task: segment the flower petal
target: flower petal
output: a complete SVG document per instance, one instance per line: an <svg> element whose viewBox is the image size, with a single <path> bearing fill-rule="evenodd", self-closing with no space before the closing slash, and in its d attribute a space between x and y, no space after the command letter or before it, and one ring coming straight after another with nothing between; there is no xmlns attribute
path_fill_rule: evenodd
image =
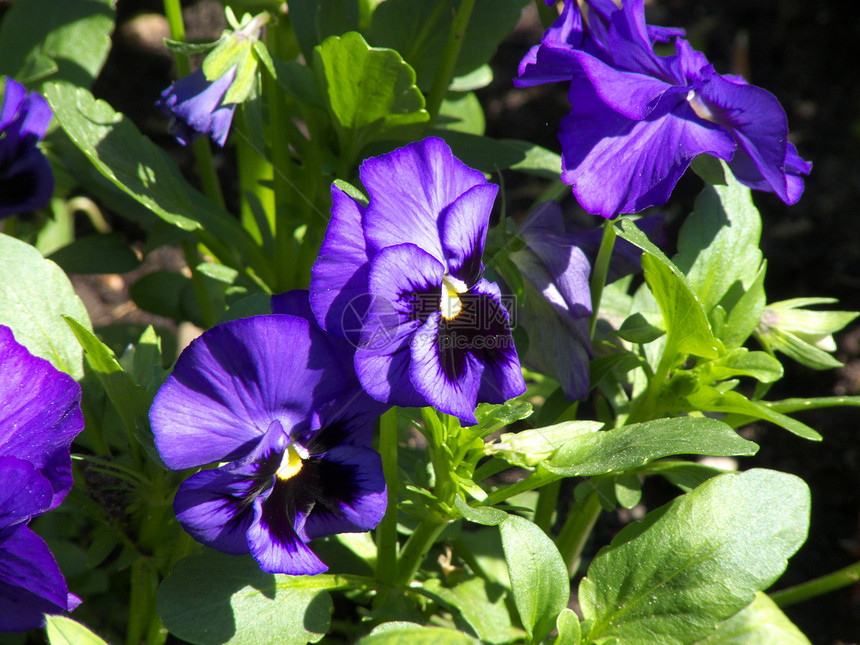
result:
<svg viewBox="0 0 860 645"><path fill-rule="evenodd" d="M287 500L279 496L286 493L287 485L275 486L267 499L257 498L254 504L254 519L247 533L248 543L252 554L264 571L271 573L280 573L294 575L314 575L325 572L328 568L298 536L293 524L294 519L289 514Z"/></svg>
<svg viewBox="0 0 860 645"><path fill-rule="evenodd" d="M379 248L411 242L443 263L445 258L440 238L441 221L446 210L458 197L474 186L488 184L482 173L469 168L454 156L447 144L441 139L430 137L378 157L367 159L360 168L360 177L371 198L364 217L366 238Z"/></svg>
<svg viewBox="0 0 860 645"><path fill-rule="evenodd" d="M475 283L483 274L482 259L492 207L498 191L498 186L491 184L485 184L471 188L455 200L444 214L440 225L443 247L449 272L454 276L470 285Z"/></svg>
<svg viewBox="0 0 860 645"><path fill-rule="evenodd" d="M410 377L415 386L435 408L456 416L465 424L476 424L474 410L478 402L501 403L525 391L525 385L510 330L508 313L501 304L500 292L497 286L483 279L461 297L464 309L452 320L445 320L439 312L434 313L414 335L411 345Z"/></svg>
<svg viewBox="0 0 860 645"><path fill-rule="evenodd" d="M381 520L385 513L387 503L386 488L380 455L372 449L355 446L341 445L331 449L323 456L308 461L296 478L295 485L303 485L306 479L302 477L306 470L314 469L317 489L315 496L315 505L304 523L302 539L308 540L337 533L366 531L375 527Z"/></svg>
<svg viewBox="0 0 860 645"><path fill-rule="evenodd" d="M163 92L156 104L166 116L170 117L169 131L184 145L188 145L200 135L208 135L222 148L225 143L237 104L222 105L222 101L235 77L236 71L235 67L216 81L207 81L202 68L175 82Z"/></svg>
<svg viewBox="0 0 860 645"><path fill-rule="evenodd" d="M6 170L0 177L0 218L44 208L50 201L54 188L54 179L51 165L40 149L34 143L31 147L25 148L14 162Z"/></svg>
<svg viewBox="0 0 860 645"><path fill-rule="evenodd" d="M366 241L362 227L363 207L336 186L332 186L332 215L317 259L311 270L310 297L311 307L321 327L335 335L347 337L356 346L367 305L369 261L376 249Z"/></svg>
<svg viewBox="0 0 860 645"><path fill-rule="evenodd" d="M246 535L253 519L252 501L256 496L256 483L244 474L231 472L224 467L213 470L204 470L193 475L181 484L174 500L174 510L181 525L194 539L206 545L229 554L246 554L250 552Z"/></svg>
<svg viewBox="0 0 860 645"><path fill-rule="evenodd" d="M413 386L409 378L409 366L410 356L408 348L412 336L427 316L439 307L444 267L440 261L413 244L401 244L382 249L373 260L369 279L371 302L355 358L356 373L363 387L374 398L394 405L409 406L424 406L426 402Z"/></svg>
<svg viewBox="0 0 860 645"><path fill-rule="evenodd" d="M787 204L797 202L804 186L800 174L807 174L812 167L797 156L796 148L789 149L787 117L777 98L764 89L740 82L733 82L714 73L698 92L701 99L714 114L716 122L730 129L739 144L739 153L728 163L738 180L754 188L773 191Z"/></svg>
<svg viewBox="0 0 860 645"><path fill-rule="evenodd" d="M15 121L27 95L27 91L25 87L13 79L6 77L2 105L0 108L0 131L4 131Z"/></svg>
<svg viewBox="0 0 860 645"><path fill-rule="evenodd" d="M12 455L28 461L50 481L53 491L50 508L56 507L65 497L72 484L70 450L71 441L83 428L83 416L80 408L81 388L69 375L60 372L44 359L34 356L24 347L15 341L10 328L0 325L0 397L0 455Z"/></svg>
<svg viewBox="0 0 860 645"><path fill-rule="evenodd" d="M53 492L50 481L41 474L29 461L10 456L0 456L0 531L15 525L28 522L31 518L48 510L53 496Z"/></svg>
<svg viewBox="0 0 860 645"><path fill-rule="evenodd" d="M416 388L427 400L429 404L443 412L457 417L465 424L472 425L477 422L474 412L481 383L482 366L467 349L468 339L466 335L448 334L441 328L444 324L440 312L434 312L414 335L410 347L411 362L409 368L410 378Z"/></svg>
<svg viewBox="0 0 860 645"><path fill-rule="evenodd" d="M172 374L156 395L150 414L156 445L167 466L173 469L189 468L217 461L230 461L245 455L267 430L273 420L279 420L285 428L300 430L308 425L311 411L334 398L342 391L348 376L344 375L323 332L306 321L292 316L272 315L240 319L217 325L192 342L179 358Z"/></svg>
<svg viewBox="0 0 860 645"><path fill-rule="evenodd" d="M68 592L65 580L53 556L44 541L26 526L22 526L0 533L0 631L24 631L44 625L44 613L60 613L71 609L74 598Z"/></svg>
<svg viewBox="0 0 860 645"><path fill-rule="evenodd" d="M587 81L574 80L571 84L572 111L561 123L559 138L562 146L563 180L572 185L574 193L582 206L590 213L612 218L619 213L637 212L648 207L665 203L675 185L694 157L702 153L708 153L723 159L731 159L736 144L722 127L698 118L683 97L678 104L655 107L648 119L639 121L628 119L605 105Z"/></svg>

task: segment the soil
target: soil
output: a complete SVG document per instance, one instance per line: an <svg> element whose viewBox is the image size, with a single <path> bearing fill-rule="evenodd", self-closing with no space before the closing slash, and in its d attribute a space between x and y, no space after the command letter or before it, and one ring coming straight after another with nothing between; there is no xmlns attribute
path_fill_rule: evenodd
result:
<svg viewBox="0 0 860 645"><path fill-rule="evenodd" d="M786 109L793 143L814 166L801 201L789 208L771 194L756 193L755 199L764 219L763 251L769 263L766 285L769 301L805 296L838 297L841 309L860 309L860 94L856 43L860 41L860 3L836 0L655 0L648 2L649 23L685 27L694 46L707 54L719 73L737 72L776 95ZM844 408L805 414L801 419L821 432L825 441L813 445L772 426L751 429L762 448L757 456L742 461L741 468L766 467L793 473L806 480L812 491L812 514L809 538L774 588L790 586L844 567L860 559L860 415L856 409ZM167 33L159 0L117 0L118 23L114 49L93 91L130 117L139 128L170 151L186 170L191 167L189 150L180 147L166 134L166 122L153 104L174 74L170 56L160 42ZM569 107L563 85L516 89L510 84L520 58L542 35L533 6L529 8L515 32L502 44L493 62L495 80L478 94L486 110L488 135L496 137L516 136L558 151L555 129ZM854 586L787 608L787 613L815 644L857 643L860 638L860 586ZM836 371L815 372L786 361L786 377L771 391L770 398L860 393L860 326L855 324L838 336L838 357L846 366ZM217 38L223 26L218 2L207 0L186 5L186 21L191 39ZM667 213L675 229L702 185L692 175L681 181ZM89 304L103 315L116 317L129 276L123 276L122 284L113 282L114 295L91 298ZM227 183L233 162L229 149L215 158ZM533 198L528 186L507 185L510 194ZM605 533L616 530L619 518L606 518ZM660 498L661 490L646 495L646 505ZM569 212L577 209L571 197L564 205Z"/></svg>

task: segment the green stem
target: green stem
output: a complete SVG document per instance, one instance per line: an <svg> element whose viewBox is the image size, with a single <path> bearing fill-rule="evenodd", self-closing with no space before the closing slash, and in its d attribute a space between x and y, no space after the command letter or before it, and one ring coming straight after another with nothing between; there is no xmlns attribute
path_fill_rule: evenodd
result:
<svg viewBox="0 0 860 645"><path fill-rule="evenodd" d="M591 275L590 284L592 303L592 314L589 327L591 339L594 337L603 290L605 286L616 235L614 224L613 220L605 220L603 234L596 261Z"/></svg>
<svg viewBox="0 0 860 645"><path fill-rule="evenodd" d="M182 242L182 247L185 260L191 272L192 282L192 286L199 305L205 329L211 328L215 324L216 318L215 310L204 281L205 279L198 269L198 264L200 259L196 244L188 242Z"/></svg>
<svg viewBox="0 0 860 645"><path fill-rule="evenodd" d="M635 402L631 411L626 421L627 425L646 421L656 418L654 403L659 395L660 391L668 376L674 357L674 351L667 351L664 347L664 351L655 373L649 380L646 392Z"/></svg>
<svg viewBox="0 0 860 645"><path fill-rule="evenodd" d="M397 574L394 581L395 586L405 586L409 584L435 541L447 525L448 521L428 520L421 521L407 541L397 561Z"/></svg>
<svg viewBox="0 0 860 645"><path fill-rule="evenodd" d="M435 120L452 78L469 22L476 0L462 0L453 20L451 29L427 99L427 109L430 115L430 121L428 126L432 126Z"/></svg>
<svg viewBox="0 0 860 645"><path fill-rule="evenodd" d="M807 582L770 594L771 598L778 606L783 607L799 602L860 582L860 561L834 572Z"/></svg>
<svg viewBox="0 0 860 645"><path fill-rule="evenodd" d="M377 576L380 582L388 585L393 584L396 572L397 539L398 465L397 456L398 439L397 424L397 408L392 408L380 417L380 436L379 447L382 458L383 472L387 487L387 506L385 515L377 528Z"/></svg>
<svg viewBox="0 0 860 645"><path fill-rule="evenodd" d="M575 573L579 566L582 551L601 510L601 506L597 489L593 488L586 498L575 503L566 520L561 532L555 541L571 576Z"/></svg>
<svg viewBox="0 0 860 645"><path fill-rule="evenodd" d="M289 136L287 125L290 121L285 96L277 81L266 74L265 90L268 97L271 154L273 169L273 179L275 214L275 256L277 279L276 292L286 291L292 287L295 271L294 259L295 255L295 243L293 234L295 224L291 211L291 203L292 183L289 176L292 172L293 166L288 146ZM266 36L268 45L273 55L283 59L281 51L284 35L281 30L289 27L288 21L281 21L268 27Z"/></svg>
<svg viewBox="0 0 860 645"><path fill-rule="evenodd" d="M552 517L556 507L560 492L561 480L556 480L542 487L539 492L537 504L535 510L534 523L549 535L552 524Z"/></svg>
<svg viewBox="0 0 860 645"><path fill-rule="evenodd" d="M493 506L516 495L544 486L560 478L560 476L550 473L534 473L522 481L504 487L490 494L484 504L487 506Z"/></svg>
<svg viewBox="0 0 860 645"><path fill-rule="evenodd" d="M225 204L219 181L213 160L210 145L207 139L199 138L192 143L192 148L197 164L204 195L223 208ZM165 14L167 18L171 36L174 41L185 42L185 31L180 0L163 0ZM191 73L190 62L184 55L178 53L174 56L178 74L180 78L187 76Z"/></svg>

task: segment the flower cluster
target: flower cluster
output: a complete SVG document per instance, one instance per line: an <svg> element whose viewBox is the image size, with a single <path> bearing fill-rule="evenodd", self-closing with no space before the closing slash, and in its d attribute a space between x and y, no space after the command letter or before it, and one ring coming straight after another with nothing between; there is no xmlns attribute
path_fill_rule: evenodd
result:
<svg viewBox="0 0 860 645"><path fill-rule="evenodd" d="M798 201L803 189L802 177L811 169L788 140L787 118L777 99L766 90L747 84L741 77L717 74L704 56L679 36L675 42L676 54L664 57L656 54L652 44L682 35L681 31L645 25L643 0L626 0L618 6L610 0L565 1L563 12L542 40L521 62L518 86L569 79L571 112L562 122L559 131L563 164L562 177L587 211L609 217L665 203L678 180L696 156L706 153L727 161L738 180L752 188L774 192L788 204Z"/></svg>
<svg viewBox="0 0 860 645"><path fill-rule="evenodd" d="M50 164L38 145L44 136L52 117L52 112L46 100L39 94L32 92L28 94L24 86L7 77L0 112L0 218L44 207L50 201L54 187L54 179Z"/></svg>
<svg viewBox="0 0 860 645"><path fill-rule="evenodd" d="M371 447L373 423L389 405L424 406L430 404L474 424L477 402L503 402L524 392L525 386L499 287L483 278L482 254L496 187L457 160L441 139L427 139L365 162L360 175L371 196L366 208L335 186L331 223L312 275L311 292L292 292L272 298L272 314L230 321L209 329L183 352L149 411L155 442L165 464L175 470L221 464L193 475L180 486L174 505L179 522L198 541L230 554L251 553L266 572L316 575L327 568L306 544L315 537L371 529L381 520L387 503L380 456Z"/></svg>
<svg viewBox="0 0 860 645"><path fill-rule="evenodd" d="M0 631L26 631L44 624L43 614L70 611L80 603L79 599L68 592L65 580L47 544L27 526L31 519L55 508L62 502L72 485L70 444L83 427L83 418L80 406L81 388L71 377L58 371L45 360L34 356L15 340L10 328L0 325L0 465Z"/></svg>

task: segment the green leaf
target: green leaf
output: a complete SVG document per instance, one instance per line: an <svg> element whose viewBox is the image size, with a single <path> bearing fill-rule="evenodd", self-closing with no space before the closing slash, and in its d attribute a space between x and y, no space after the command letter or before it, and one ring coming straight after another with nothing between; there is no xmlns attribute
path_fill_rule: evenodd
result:
<svg viewBox="0 0 860 645"><path fill-rule="evenodd" d="M105 234L92 234L81 237L52 253L48 258L56 263L67 273L87 274L126 273L137 268L140 264L136 254L125 242L124 236L118 233L107 233Z"/></svg>
<svg viewBox="0 0 860 645"><path fill-rule="evenodd" d="M753 601L756 592L767 588L783 573L788 559L805 540L809 518L809 490L803 481L793 475L767 470L752 470L742 474L728 473L709 480L693 491L650 513L644 520L628 526L594 558L579 588L579 598L585 620L591 622L587 635L590 642L615 637L622 643L636 645L691 643L713 632L715 624L735 614Z"/></svg>
<svg viewBox="0 0 860 645"><path fill-rule="evenodd" d="M514 599L521 621L533 643L545 638L555 626L556 617L569 603L570 588L567 568L556 546L537 525L519 516L510 515L499 527Z"/></svg>
<svg viewBox="0 0 860 645"><path fill-rule="evenodd" d="M558 634L552 645L578 645L581 641L581 627L579 619L575 612L568 608L564 608L558 616L556 623L556 627Z"/></svg>
<svg viewBox="0 0 860 645"><path fill-rule="evenodd" d="M690 354L707 358L718 358L719 352L711 328L702 305L681 274L657 257L646 252L642 257L642 263L646 280L662 312L667 335L664 355L672 356L677 353Z"/></svg>
<svg viewBox="0 0 860 645"><path fill-rule="evenodd" d="M371 48L359 33L350 32L342 36L331 36L314 49L314 68L319 86L323 91L341 146L341 154L349 155L354 159L366 143L388 138L410 137L419 131L415 128L429 119L423 96L415 84L414 72L395 50Z"/></svg>
<svg viewBox="0 0 860 645"><path fill-rule="evenodd" d="M690 409L711 412L722 412L739 414L769 421L780 426L796 435L809 440L819 441L823 438L818 432L801 422L778 412L769 407L763 402L749 400L740 393L732 391L723 393L713 388L703 386L692 393L686 399L690 405Z"/></svg>
<svg viewBox="0 0 860 645"><path fill-rule="evenodd" d="M264 279L272 279L269 262L251 237L234 217L191 187L183 178L177 167L166 153L141 134L127 118L115 112L106 102L95 99L88 91L65 84L52 83L46 86L45 94L58 121L70 138L104 176L125 192L170 224L186 231L194 231L222 263L238 267L242 258Z"/></svg>
<svg viewBox="0 0 860 645"><path fill-rule="evenodd" d="M708 315L718 304L730 313L740 297L754 282L762 264L762 254L758 246L761 234L761 218L752 201L750 189L738 182L730 172L725 172L727 185L707 186L696 199L694 211L685 221L679 235L679 252L674 259L678 267L686 274L688 282L701 301Z"/></svg>
<svg viewBox="0 0 860 645"><path fill-rule="evenodd" d="M464 518L472 522L488 526L495 526L501 523L507 518L508 514L502 510L489 506L481 506L475 507L469 506L461 495L457 495L454 499L454 505Z"/></svg>
<svg viewBox="0 0 860 645"><path fill-rule="evenodd" d="M284 62L276 58L271 58L278 85L289 95L311 106L323 109L325 104L314 74L313 70L295 60ZM257 45L258 49L264 49L265 45L258 41Z"/></svg>
<svg viewBox="0 0 860 645"><path fill-rule="evenodd" d="M147 423L149 409L152 399L135 381L131 374L125 372L114 356L111 350L98 339L93 333L69 316L64 316L65 320L77 338L85 353L88 365L95 371L107 394L129 431L135 433L139 431L141 426Z"/></svg>
<svg viewBox="0 0 860 645"><path fill-rule="evenodd" d="M720 456L753 455L758 449L757 445L740 437L730 426L717 420L704 417L679 417L654 420L639 424L629 425L606 431L588 433L567 442L542 463L541 467L560 476L590 476L623 471L646 464L652 460L671 455L690 454L700 454Z"/></svg>
<svg viewBox="0 0 860 645"><path fill-rule="evenodd" d="M63 81L82 87L90 86L104 64L111 45L110 35L114 27L114 2L110 0L22 0L14 3L4 15L0 32L0 73L19 79L46 77L45 72L51 69L48 59L57 65L57 72L50 77L52 81Z"/></svg>
<svg viewBox="0 0 860 645"><path fill-rule="evenodd" d="M641 482L636 474L628 472L620 473L615 479L614 486L615 498L620 506L627 509L632 509L641 501L642 492Z"/></svg>
<svg viewBox="0 0 860 645"><path fill-rule="evenodd" d="M426 90L430 87L442 56L454 14L458 9L460 0L386 0L375 10L369 37L374 44L397 49L416 71L419 85ZM479 68L490 61L498 45L515 27L523 9L530 0L476 0L454 70L454 77L462 76Z"/></svg>
<svg viewBox="0 0 860 645"><path fill-rule="evenodd" d="M650 323L642 313L635 313L626 318L619 329L613 333L620 338L629 342L640 344L647 344L666 334L666 331Z"/></svg>
<svg viewBox="0 0 860 645"><path fill-rule="evenodd" d="M33 354L47 360L58 369L69 374L78 381L83 377L82 350L73 333L62 319L62 315L68 315L80 321L87 329L92 327L85 307L74 291L65 273L51 261L44 259L36 249L21 241L0 233L0 323L11 328L17 342L25 346Z"/></svg>
<svg viewBox="0 0 860 645"><path fill-rule="evenodd" d="M45 615L46 626L45 624L47 638L50 645L108 645L105 641L91 631L85 626L68 617L56 615Z"/></svg>
<svg viewBox="0 0 860 645"><path fill-rule="evenodd" d="M506 426L532 416L532 404L514 398L502 404L480 403L474 412L478 423L474 426L466 429L477 436L485 437Z"/></svg>
<svg viewBox="0 0 860 645"><path fill-rule="evenodd" d="M767 644L790 645L810 645L810 641L804 635L766 594L759 592L752 603L738 613L719 624L716 631L702 640L696 641L695 645L758 645Z"/></svg>
<svg viewBox="0 0 860 645"><path fill-rule="evenodd" d="M480 638L482 643L509 643L512 637L510 616L504 601L506 593L504 589L479 577L471 577L450 588L442 586L440 580L433 578L429 579L422 584L422 591L431 595L434 599L459 613L455 618L455 624L462 629L469 628Z"/></svg>
<svg viewBox="0 0 860 645"><path fill-rule="evenodd" d="M505 169L511 169L536 176L556 180L561 171L561 156L533 143L516 139L496 139L454 130L438 129L430 129L427 134L441 137L448 143L455 155L467 165L486 173L493 173Z"/></svg>
<svg viewBox="0 0 860 645"><path fill-rule="evenodd" d="M455 77L450 85L449 90L455 92L463 92L472 91L486 87L493 81L493 73L491 65L483 65L470 72L462 76Z"/></svg>
<svg viewBox="0 0 860 645"><path fill-rule="evenodd" d="M170 271L160 270L145 275L132 284L129 290L131 298L140 309L178 321L187 319L182 303L184 293L191 283L191 279L184 275Z"/></svg>
<svg viewBox="0 0 860 645"><path fill-rule="evenodd" d="M778 360L768 353L760 351L751 352L745 348L736 348L726 355L702 365L698 372L709 382L728 379L737 376L750 376L764 383L771 383L783 377L783 369Z"/></svg>
<svg viewBox="0 0 860 645"><path fill-rule="evenodd" d="M667 459L652 462L643 467L635 469L635 473L644 476L661 475L684 492L688 493L709 479L727 471L722 469L688 461Z"/></svg>
<svg viewBox="0 0 860 645"><path fill-rule="evenodd" d="M440 627L426 627L414 623L402 622L384 623L376 628L367 636L358 641L357 645L402 645L405 641L412 645L480 645L477 640L461 632L452 629Z"/></svg>
<svg viewBox="0 0 860 645"><path fill-rule="evenodd" d="M449 92L440 107L437 124L446 129L469 133L480 136L484 134L486 124L483 109L479 100L473 92L459 93Z"/></svg>
<svg viewBox="0 0 860 645"><path fill-rule="evenodd" d="M157 601L158 612L166 628L177 637L196 645L279 643L285 645L302 645L320 640L329 628L332 605L328 590L348 586L342 577L326 575L310 576L273 575L263 572L252 558L231 556L209 551L203 555L190 557L178 562L158 590Z"/></svg>
<svg viewBox="0 0 860 645"><path fill-rule="evenodd" d="M764 278L766 274L767 261L763 260L761 267L745 292L737 301L727 315L722 324L717 327L716 332L727 348L741 347L755 330L759 323L765 307L766 297L764 286Z"/></svg>
<svg viewBox="0 0 860 645"><path fill-rule="evenodd" d="M578 441L584 436L597 432L605 424L598 422L582 420L580 421L569 421L549 426L512 433L503 434L494 442L485 446L485 454L499 456L512 464L527 468L532 467L548 459L558 450L568 443L574 443Z"/></svg>

